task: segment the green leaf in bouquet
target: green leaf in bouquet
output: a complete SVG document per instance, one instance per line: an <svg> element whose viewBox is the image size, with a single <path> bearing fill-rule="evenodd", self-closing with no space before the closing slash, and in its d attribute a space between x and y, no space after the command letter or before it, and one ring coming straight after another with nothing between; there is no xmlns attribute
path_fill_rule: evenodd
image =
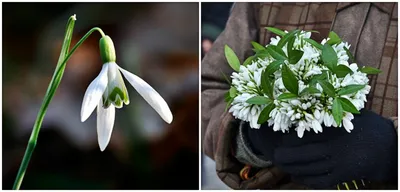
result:
<svg viewBox="0 0 400 192"><path fill-rule="evenodd" d="M318 80L318 82L321 86L323 88L324 94L325 92L328 96L333 97L335 96L335 89L331 83L330 83L326 80Z"/></svg>
<svg viewBox="0 0 400 192"><path fill-rule="evenodd" d="M247 103L252 104L261 105L270 103L272 101L268 98L263 96L255 96L251 98L246 101Z"/></svg>
<svg viewBox="0 0 400 192"><path fill-rule="evenodd" d="M327 44L324 44L322 51L322 60L325 65L332 71L334 71L335 67L337 66L338 58L336 53L334 49L330 45L326 43Z"/></svg>
<svg viewBox="0 0 400 192"><path fill-rule="evenodd" d="M352 73L352 70L348 67L344 65L337 65L334 71L334 73L335 73L337 77L342 78L346 76L347 74Z"/></svg>
<svg viewBox="0 0 400 192"><path fill-rule="evenodd" d="M274 103L271 103L269 104L262 110L260 114L257 122L258 124L262 124L266 122L267 122L268 118L269 120L269 115L270 113L275 107Z"/></svg>
<svg viewBox="0 0 400 192"><path fill-rule="evenodd" d="M266 67L265 71L267 76L271 75L272 74L279 69L280 65L284 63L284 61L282 60L277 60L272 62Z"/></svg>
<svg viewBox="0 0 400 192"><path fill-rule="evenodd" d="M313 94L320 93L320 92L317 88L309 86L309 87L306 88L301 91L300 96L302 96L306 94Z"/></svg>
<svg viewBox="0 0 400 192"><path fill-rule="evenodd" d="M274 99L273 94L274 81L269 79L269 77L266 72L267 71L264 71L261 76L261 84L263 91L270 99Z"/></svg>
<svg viewBox="0 0 400 192"><path fill-rule="evenodd" d="M250 56L243 62L243 66L247 66L247 65L251 64L255 57L256 56Z"/></svg>
<svg viewBox="0 0 400 192"><path fill-rule="evenodd" d="M235 87L232 86L229 91L230 97L233 98L237 95L237 91Z"/></svg>
<svg viewBox="0 0 400 192"><path fill-rule="evenodd" d="M266 27L266 29L277 35L282 36L284 36L286 33L283 31L279 29L272 27Z"/></svg>
<svg viewBox="0 0 400 192"><path fill-rule="evenodd" d="M378 74L382 72L382 71L376 68L371 67L367 66L366 66L362 68L361 67L360 72L368 74Z"/></svg>
<svg viewBox="0 0 400 192"><path fill-rule="evenodd" d="M332 31L330 31L329 36L329 41L328 39L327 44L332 45L337 44L342 42L341 38L334 32Z"/></svg>
<svg viewBox="0 0 400 192"><path fill-rule="evenodd" d="M332 110L332 114L337 125L339 126L341 121L342 121L343 115L343 109L341 104L339 100L337 99L339 98L335 98L333 101Z"/></svg>
<svg viewBox="0 0 400 192"><path fill-rule="evenodd" d="M294 74L286 64L285 63L282 67L282 80L285 87L288 91L294 94L298 95L298 81L295 75Z"/></svg>
<svg viewBox="0 0 400 192"><path fill-rule="evenodd" d="M251 41L251 43L254 48L256 52L262 50L266 49L265 48L265 47L258 43L254 41Z"/></svg>
<svg viewBox="0 0 400 192"><path fill-rule="evenodd" d="M345 111L355 114L360 114L360 113L357 109L352 103L352 102L345 98L338 98L343 109Z"/></svg>
<svg viewBox="0 0 400 192"><path fill-rule="evenodd" d="M280 100L291 99L299 97L298 96L292 93L281 93L283 94L279 95L277 99Z"/></svg>
<svg viewBox="0 0 400 192"><path fill-rule="evenodd" d="M259 58L263 59L269 56L270 55L268 51L265 49L257 51L255 55L254 56L255 58Z"/></svg>
<svg viewBox="0 0 400 192"><path fill-rule="evenodd" d="M304 38L303 40L309 43L316 48L322 50L323 49L323 45L322 45L319 43L318 43L312 39Z"/></svg>
<svg viewBox="0 0 400 192"><path fill-rule="evenodd" d="M303 51L297 50L291 50L289 53L289 63L292 64L296 64L302 57L304 53Z"/></svg>
<svg viewBox="0 0 400 192"><path fill-rule="evenodd" d="M344 46L345 47L343 47L347 54L351 62L355 62L354 56L352 54L348 48Z"/></svg>
<svg viewBox="0 0 400 192"><path fill-rule="evenodd" d="M310 86L314 86L318 81L319 80L325 80L327 77L327 71L325 70L326 71L322 71L322 73L317 75L315 75L310 79L309 84Z"/></svg>
<svg viewBox="0 0 400 192"><path fill-rule="evenodd" d="M277 45L277 47L283 48L284 46L290 39L295 37L295 33L296 34L300 31L298 30L295 30L291 31L283 36L280 40Z"/></svg>
<svg viewBox="0 0 400 192"><path fill-rule="evenodd" d="M281 48L274 45L268 45L268 47L266 49L271 56L276 60L286 60L287 58L284 52Z"/></svg>
<svg viewBox="0 0 400 192"><path fill-rule="evenodd" d="M230 92L228 91L224 94L224 98L225 102L229 102L230 99L231 101Z"/></svg>
<svg viewBox="0 0 400 192"><path fill-rule="evenodd" d="M230 99L227 103L225 110L225 112L226 112L232 103L234 99L235 98L230 98Z"/></svg>
<svg viewBox="0 0 400 192"><path fill-rule="evenodd" d="M344 87L338 91L338 95L345 95L355 93L360 90L364 88L366 86L364 85L349 85Z"/></svg>
<svg viewBox="0 0 400 192"><path fill-rule="evenodd" d="M234 51L227 45L225 45L225 56L229 64L235 71L239 71L240 67L240 62Z"/></svg>
<svg viewBox="0 0 400 192"><path fill-rule="evenodd" d="M294 37L296 36L292 36L288 41L287 50L288 56L293 49L293 46L296 38Z"/></svg>

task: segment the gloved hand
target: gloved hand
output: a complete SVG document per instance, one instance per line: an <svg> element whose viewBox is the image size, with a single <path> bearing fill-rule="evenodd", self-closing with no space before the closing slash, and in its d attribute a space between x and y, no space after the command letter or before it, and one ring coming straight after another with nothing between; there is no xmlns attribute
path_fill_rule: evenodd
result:
<svg viewBox="0 0 400 192"><path fill-rule="evenodd" d="M316 189L324 189L331 188L340 183L363 179L374 182L397 182L397 135L393 123L389 120L382 117L370 111L362 110L360 115L355 115L352 121L354 128L351 133L346 132L344 128L323 127L323 133L306 132L302 138L298 138L296 131L293 130L289 133L273 132L272 127L264 125L258 130L249 128L247 133L253 150L269 158L277 167L290 174L294 181Z"/></svg>

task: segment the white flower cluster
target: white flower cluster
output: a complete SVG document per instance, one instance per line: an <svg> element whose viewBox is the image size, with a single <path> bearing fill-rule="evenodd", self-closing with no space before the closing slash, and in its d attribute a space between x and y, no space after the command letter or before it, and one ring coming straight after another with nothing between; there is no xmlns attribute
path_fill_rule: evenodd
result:
<svg viewBox="0 0 400 192"><path fill-rule="evenodd" d="M353 125L350 121L354 118L352 113L344 112L343 118L341 124L337 125L332 114L333 98L323 94L323 89L318 82L314 85L321 93L305 94L293 99L279 100L277 98L280 94L289 92L285 87L282 78L282 64L279 69L274 73L274 81L273 91L275 108L270 112L269 116L268 125L273 127L274 131L280 131L284 132L289 131L289 128L294 128L297 132L299 138L303 137L304 131L314 130L315 133L322 132L322 124L328 127L335 126L333 127L343 126L349 132L353 129ZM261 81L261 75L268 65L275 61L274 57L269 56L253 60L251 64L245 66L241 65L239 72L233 72L231 76L232 80L232 86L237 89L237 94L232 103L229 112L231 112L235 118L248 122L251 128L260 128L260 124L257 123L260 113L267 105L250 104L245 101L255 96L261 96L268 97L262 92ZM319 75L324 71L329 70L321 61L321 51L302 39L311 37L311 32L302 31L296 35L293 48L304 52L300 60L295 64L289 64L286 60L285 62L290 69L295 75L298 81L298 87L299 93L304 89L309 87L308 82L315 75ZM339 89L349 85L367 85L357 92L341 96L350 101L359 110L363 108L366 101L366 94L370 92L369 80L366 74L359 71L356 63L348 64L349 58L345 49L351 46L347 43L342 42L331 46L337 54L338 60L337 65L345 65L353 71L341 79L331 72L327 77L328 82L332 84L335 89ZM277 45L281 38L278 36L270 40L270 45ZM330 38L322 40L321 44L324 45ZM287 44L282 49L287 55Z"/></svg>

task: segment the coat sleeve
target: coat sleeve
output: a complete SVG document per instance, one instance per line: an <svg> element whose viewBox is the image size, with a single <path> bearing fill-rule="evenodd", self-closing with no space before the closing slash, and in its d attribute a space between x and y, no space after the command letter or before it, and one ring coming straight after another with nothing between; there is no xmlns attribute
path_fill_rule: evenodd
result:
<svg viewBox="0 0 400 192"><path fill-rule="evenodd" d="M201 65L201 78L202 76L201 87L202 91L201 96L202 100L201 105L201 121L203 148L206 155L213 159L216 157L214 157L217 145L217 140L220 136L219 127L223 118L222 114L231 115L228 113L224 113L226 105L224 99L224 95L228 90L230 88L228 83L224 80L223 74L229 78L233 71L227 62L224 53L224 46L227 45L232 48L237 55L241 63L249 56L252 54L251 41L258 41L258 24L256 14L258 14L254 4L246 3L234 3L233 8L225 29L215 41L210 51L205 56Z"/></svg>
<svg viewBox="0 0 400 192"><path fill-rule="evenodd" d="M224 79L223 74L225 74L228 78L233 71L228 64L225 58L224 51L224 46L227 45L233 49L242 63L245 58L253 54L250 41L258 41L258 4L244 3L235 3L225 29L220 35L214 43L211 50L205 56L202 62L201 74L202 78L201 107L201 121L203 150L206 155L215 160L216 164L216 171L221 180L230 187L234 189L259 189L274 188L277 184L286 174L275 167L270 167L262 168L252 177L248 179L242 179L239 173L244 167L244 161L249 162L255 159L248 159L249 155L242 158L240 164L234 153L235 150L240 150L240 146L244 147L241 141L238 146L236 141L240 141L239 123L228 111L225 111L226 104L224 100L224 94L229 90L229 85ZM245 153L250 151L245 149ZM271 162L263 162L269 164Z"/></svg>

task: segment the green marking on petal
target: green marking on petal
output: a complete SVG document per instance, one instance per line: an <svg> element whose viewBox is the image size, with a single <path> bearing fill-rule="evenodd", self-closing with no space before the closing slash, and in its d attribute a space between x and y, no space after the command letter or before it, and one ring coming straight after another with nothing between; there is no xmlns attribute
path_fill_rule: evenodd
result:
<svg viewBox="0 0 400 192"><path fill-rule="evenodd" d="M103 95L103 106L104 108L108 108L111 104L111 102L107 99L105 95Z"/></svg>
<svg viewBox="0 0 400 192"><path fill-rule="evenodd" d="M123 91L120 87L114 87L111 93L108 91L109 94L106 95L106 102L104 102L105 104L105 106L110 106L106 104L111 103L115 106L115 107L120 108L123 106L123 103L128 104L129 104L129 101L128 94L125 87L123 87Z"/></svg>
<svg viewBox="0 0 400 192"><path fill-rule="evenodd" d="M104 107L108 107L112 103L116 108L120 108L124 105L122 104L128 105L129 103L129 98L127 90L123 79L117 67L118 67L117 64L113 63L109 63L108 80L107 88L103 94L103 103Z"/></svg>

